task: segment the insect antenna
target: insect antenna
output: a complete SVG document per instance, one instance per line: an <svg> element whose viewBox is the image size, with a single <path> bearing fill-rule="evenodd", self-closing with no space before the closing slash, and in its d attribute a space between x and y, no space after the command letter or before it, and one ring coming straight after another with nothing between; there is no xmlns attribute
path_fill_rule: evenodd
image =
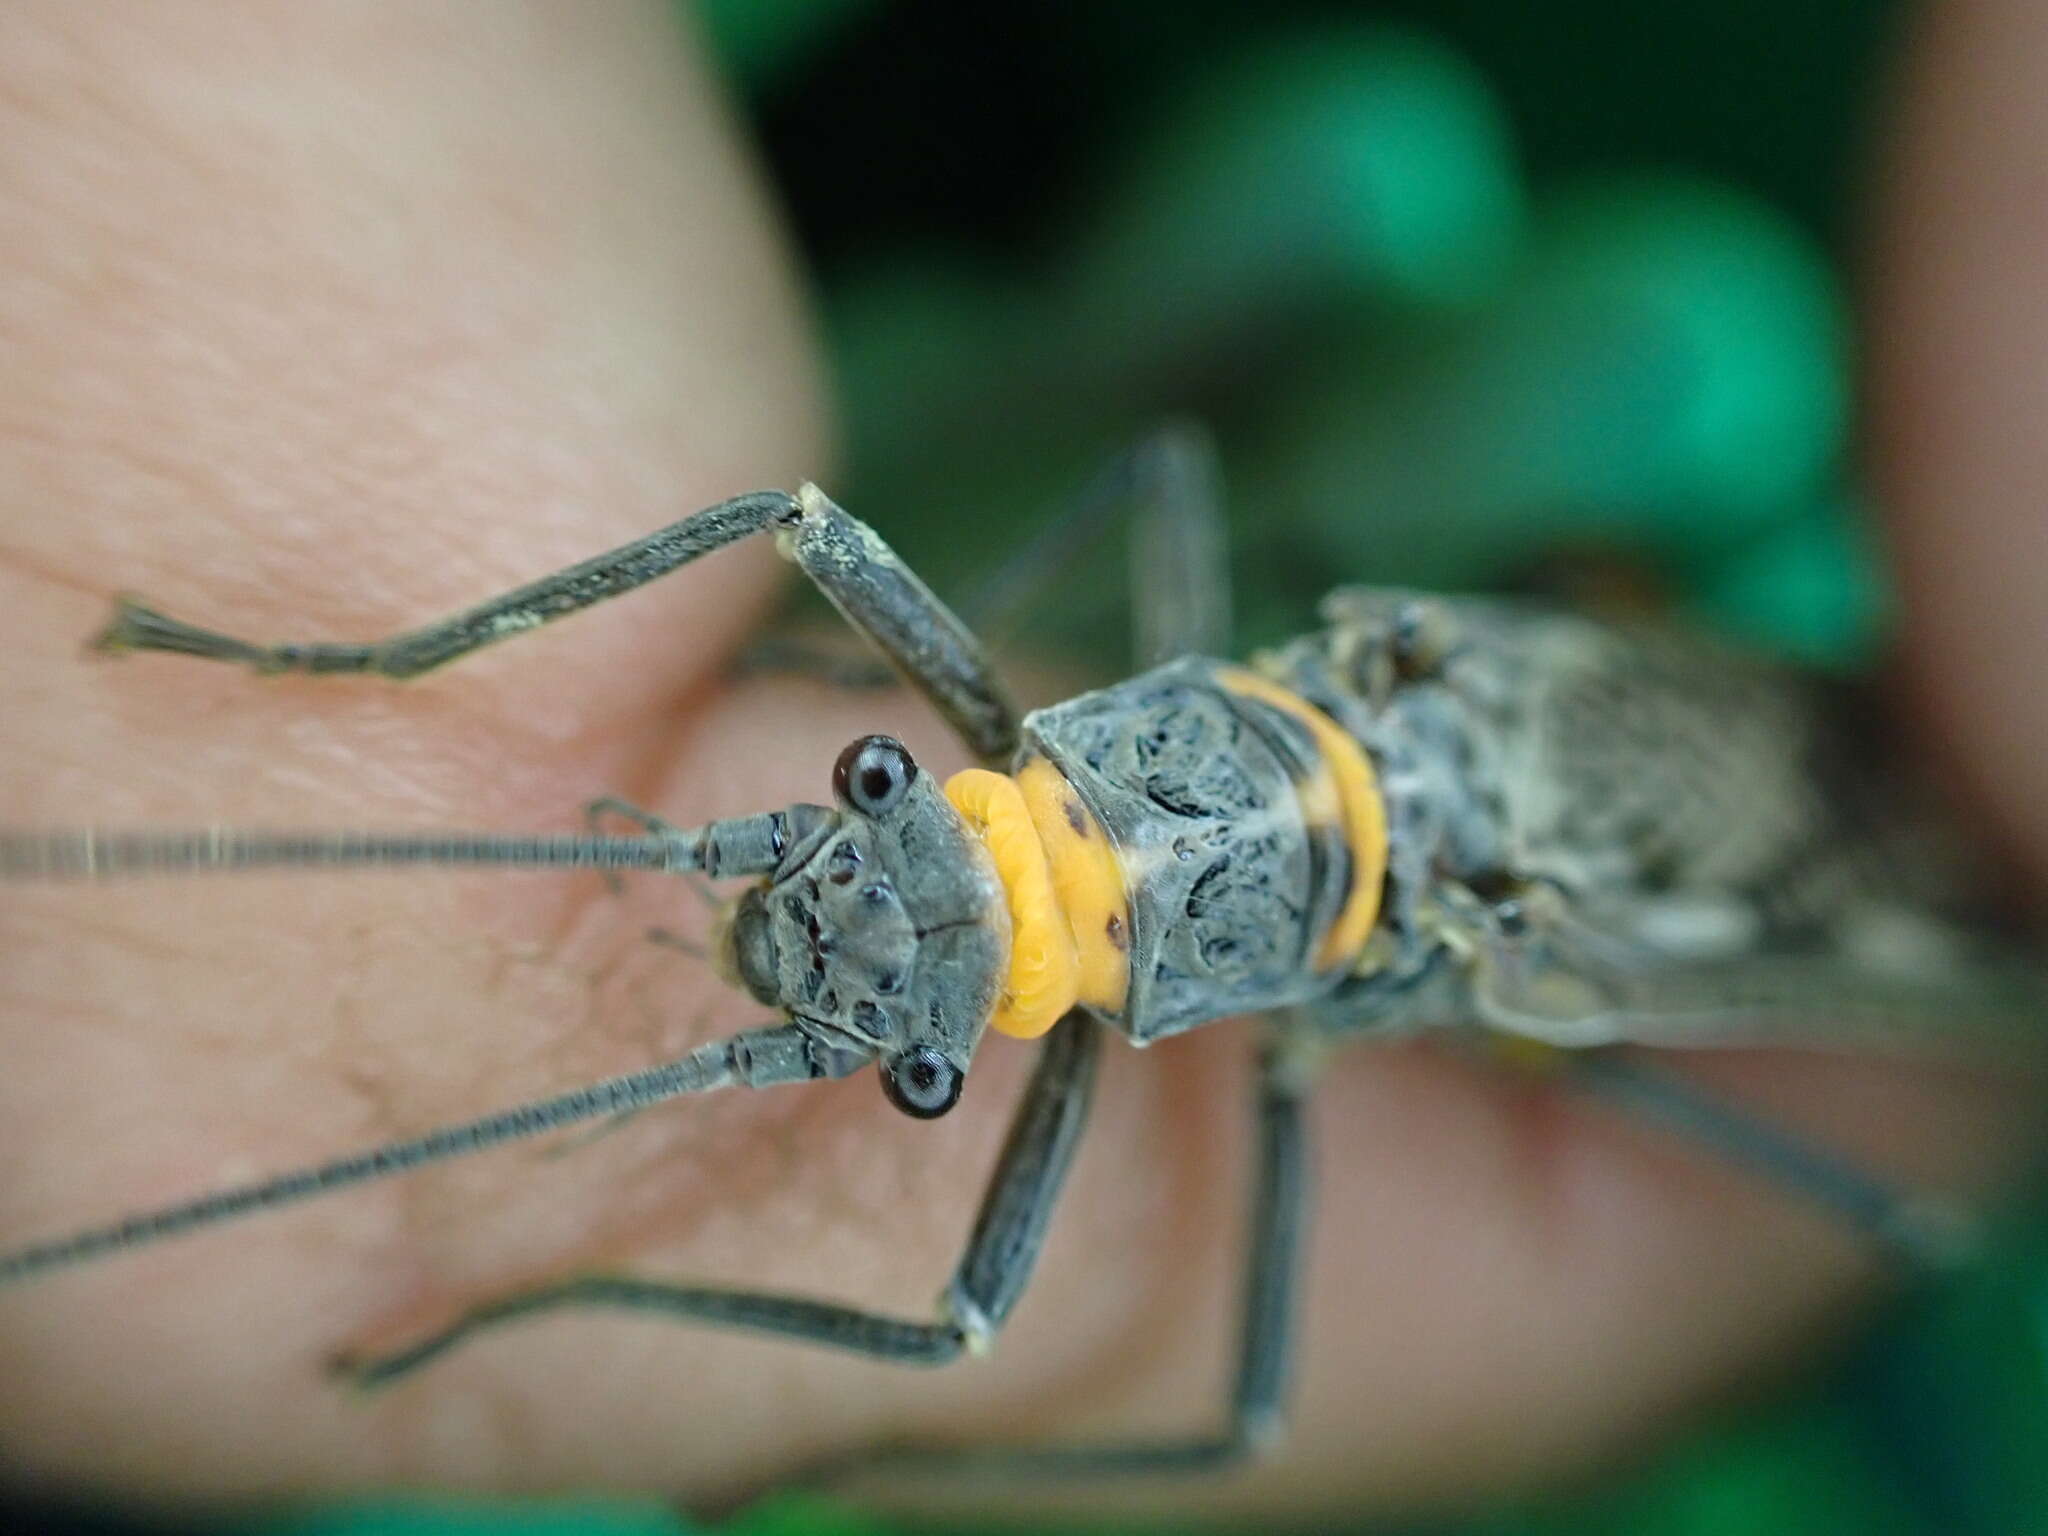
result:
<svg viewBox="0 0 2048 1536"><path fill-rule="evenodd" d="M43 833L0 832L0 879L95 880L185 872L307 868L433 866L489 866L510 868L693 871L704 869L708 828L620 836L580 835L529 836L485 833L390 834L266 832L219 828L161 833L76 831Z"/></svg>
<svg viewBox="0 0 2048 1536"><path fill-rule="evenodd" d="M625 836L576 835L301 833L219 829L171 832L0 832L0 880L100 880L183 872L306 868L440 866L700 872L714 877L772 872L788 843L832 819L823 807L798 805L783 811ZM226 1189L0 1254L0 1286L209 1226L591 1120L619 1117L670 1099L735 1086L760 1087L844 1076L875 1059L875 1046L821 1023L794 1019L708 1044L679 1059L260 1181Z"/></svg>
<svg viewBox="0 0 2048 1536"><path fill-rule="evenodd" d="M78 1231L69 1236L0 1253L0 1286L262 1211L266 1211L591 1120L625 1115L664 1101L733 1086L760 1086L846 1075L872 1059L872 1048L817 1025L791 1023L748 1031L701 1047L681 1058L350 1155Z"/></svg>
<svg viewBox="0 0 2048 1536"><path fill-rule="evenodd" d="M300 868L459 866L540 869L640 870L717 878L770 874L790 844L832 820L833 813L820 806L796 805L785 810L682 827L658 822L630 835L574 834L303 832L217 828L158 832L28 831L0 828L0 880L101 880L172 873Z"/></svg>

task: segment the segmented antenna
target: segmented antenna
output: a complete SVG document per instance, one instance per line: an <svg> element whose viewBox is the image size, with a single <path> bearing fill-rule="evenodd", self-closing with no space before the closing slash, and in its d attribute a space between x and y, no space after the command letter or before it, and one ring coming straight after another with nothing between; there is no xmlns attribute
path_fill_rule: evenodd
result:
<svg viewBox="0 0 2048 1536"><path fill-rule="evenodd" d="M256 1212L264 1211L513 1141L538 1136L573 1123L623 1114L677 1097L712 1091L738 1082L745 1071L743 1036L707 1045L672 1063L603 1080L599 1083L269 1179L207 1194L183 1203L131 1216L63 1238L0 1254L0 1286Z"/></svg>
<svg viewBox="0 0 2048 1536"><path fill-rule="evenodd" d="M705 828L627 836L568 835L313 833L243 831L230 829L149 833L79 831L42 833L0 831L0 879L94 880L168 873L318 867L490 866L557 870L578 868L672 872L696 871L704 867Z"/></svg>
<svg viewBox="0 0 2048 1536"><path fill-rule="evenodd" d="M552 869L578 868L741 875L766 873L778 863L791 837L832 818L824 807L801 806L687 829L658 826L641 836L511 836L500 834L310 834L221 830L164 833L26 832L0 830L0 879L94 880L175 872L317 867L463 865ZM216 1192L0 1256L0 1286L132 1247L587 1120L617 1117L666 1100L739 1084L755 1088L845 1075L874 1059L872 1044L816 1024L792 1020L702 1047L679 1060L270 1179Z"/></svg>

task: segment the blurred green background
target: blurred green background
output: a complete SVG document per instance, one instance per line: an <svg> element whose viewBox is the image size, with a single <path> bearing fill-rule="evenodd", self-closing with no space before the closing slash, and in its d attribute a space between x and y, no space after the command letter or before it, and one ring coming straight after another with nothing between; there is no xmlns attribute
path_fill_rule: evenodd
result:
<svg viewBox="0 0 2048 1536"><path fill-rule="evenodd" d="M1178 1L696 0L765 153L817 282L846 436L834 489L947 587L987 568L1108 454L1167 413L1194 414L1218 433L1235 513L1244 642L1307 626L1319 591L1350 579L1474 588L1524 582L1559 550L1618 560L1708 624L1825 666L1866 663L1882 642L1887 596L1849 449L1854 336L1845 310L1879 87L1901 17L1894 6L1855 0L1734 0L1661 8L1627 0ZM1592 1533L1860 1532L1965 1536L2048 1531L2048 1223L2016 1218L1990 1263L1903 1303L1821 1381L1730 1414L1608 1485L1443 1529L1479 1536ZM538 1532L645 1536L687 1529L658 1506L602 1502L510 1507L394 1504L318 1511L261 1526L267 1536ZM888 1530L822 1502L795 1498L748 1513L726 1529L757 1536ZM1074 584L1043 643L1113 647L1119 587Z"/></svg>
<svg viewBox="0 0 2048 1536"><path fill-rule="evenodd" d="M1237 520L1245 642L1307 627L1317 594L1342 579L1460 587L1514 584L1560 549L1617 558L1723 629L1824 664L1863 660L1880 634L1884 599L1845 459L1850 349L1838 277L1852 242L1866 103L1893 21L1887 7L1841 0L1654 8L1603 0L1534 5L1465 0L948 4L935 0L709 0L700 7L745 96L819 285L847 437L835 486L945 581L986 565L1114 449L1170 411L1195 415L1220 435ZM1117 586L1074 590L1044 641L1112 655Z"/></svg>

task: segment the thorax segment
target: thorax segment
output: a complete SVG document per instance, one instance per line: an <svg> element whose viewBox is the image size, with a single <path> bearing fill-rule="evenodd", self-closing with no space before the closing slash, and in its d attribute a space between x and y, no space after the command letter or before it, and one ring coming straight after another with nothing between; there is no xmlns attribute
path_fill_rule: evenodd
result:
<svg viewBox="0 0 2048 1536"><path fill-rule="evenodd" d="M1013 928L1059 936L1045 965L1022 951L1012 962L1012 993L992 1023L1013 1033L1021 1011L1039 1029L1060 997L1085 1004L1141 1043L1223 1016L1300 1003L1328 991L1351 972L1373 926L1386 857L1385 824L1371 761L1355 738L1293 692L1244 668L1190 657L1028 716L1014 778L976 772L956 777L947 790L972 823L981 822L1012 896ZM1024 823L1037 847L1017 852Z"/></svg>

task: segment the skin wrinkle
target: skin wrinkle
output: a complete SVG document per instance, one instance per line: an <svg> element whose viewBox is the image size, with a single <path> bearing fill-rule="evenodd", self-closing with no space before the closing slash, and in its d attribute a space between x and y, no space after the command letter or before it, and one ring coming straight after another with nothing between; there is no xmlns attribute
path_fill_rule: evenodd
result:
<svg viewBox="0 0 2048 1536"><path fill-rule="evenodd" d="M449 1189L433 1181L405 1181L393 1190L394 1210L383 1263L398 1277L394 1288L400 1296L429 1294L440 1285L442 1234L448 1227ZM403 1104L419 1095L411 1084L394 1084L390 1073L367 1070L353 1059L345 1033L327 1069L353 1085L369 1110L355 1144L370 1146L415 1133L421 1124ZM512 981L511 972L521 958L509 950L499 950L490 960L485 989L476 1000L482 1010L494 1015L501 1011L494 1006ZM462 1214L458 1203L455 1214L458 1222Z"/></svg>
<svg viewBox="0 0 2048 1536"><path fill-rule="evenodd" d="M658 802L676 764L687 760L713 699L729 684L709 668L680 684L647 715L639 732L645 743L627 762L618 787L594 788L583 803L613 794L659 818L687 826L711 818L711 813L693 813L664 807ZM552 937L564 944L593 922L606 922L608 915L586 903L568 909ZM671 882L679 895L686 895L679 882ZM691 898L690 909L696 911L703 905ZM599 881L600 892L610 895Z"/></svg>
<svg viewBox="0 0 2048 1536"><path fill-rule="evenodd" d="M203 961L207 956L187 943L167 940L144 924L106 919L94 914L74 915L67 911L57 922L45 922L26 936L39 940L65 935L86 937L133 954L139 954L155 962ZM62 997L38 999L39 1007L66 1007ZM13 914L16 921L33 922L36 918L27 912L25 908ZM6 989L13 972L0 972L0 989ZM14 996L12 989L0 991L0 1000Z"/></svg>
<svg viewBox="0 0 2048 1536"><path fill-rule="evenodd" d="M86 596L104 602L106 595L103 584L39 557L32 551L10 546L0 546L0 572L20 580Z"/></svg>
<svg viewBox="0 0 2048 1536"><path fill-rule="evenodd" d="M99 920L92 913L73 919L67 914L54 923L40 918L24 902L20 908L10 908L10 918L32 925L28 935L42 940L68 933L98 940L104 959L118 955L142 955L153 961L153 974L162 977L213 971L232 961L235 944L219 932L200 940L166 941L144 923L128 919ZM185 1024L183 1033L196 1046L210 1049L247 1051L250 1030L227 1021L194 1020ZM68 1016L75 1010L91 1010L96 1005L77 1001L60 994L34 996L38 1017L54 1011ZM295 1022L289 1035L279 1028L266 1046L289 1045L301 1037ZM10 987L6 996L24 999L32 994ZM9 969L10 980L22 976L22 966ZM132 1021L123 1017L119 1026L128 1027ZM151 1006L146 998L139 1006Z"/></svg>

